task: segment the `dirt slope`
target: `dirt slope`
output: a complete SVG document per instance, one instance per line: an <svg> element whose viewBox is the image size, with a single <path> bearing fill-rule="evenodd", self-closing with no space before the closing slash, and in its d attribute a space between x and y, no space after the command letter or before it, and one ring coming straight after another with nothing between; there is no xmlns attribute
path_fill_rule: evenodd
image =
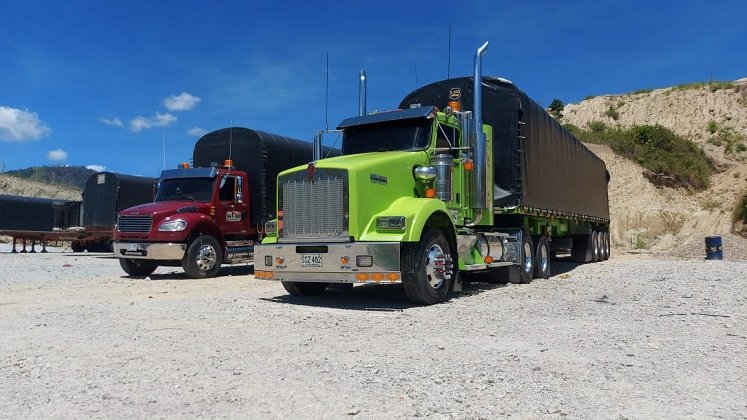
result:
<svg viewBox="0 0 747 420"><path fill-rule="evenodd" d="M82 195L81 191L74 188L56 184L49 184L21 179L16 177L0 174L0 194L7 195L15 195L31 197L46 198L54 198L74 200L82 200Z"/></svg>
<svg viewBox="0 0 747 420"><path fill-rule="evenodd" d="M700 145L716 165L716 171L711 178L711 188L697 194L687 190L655 187L643 175L644 169L635 162L618 156L608 146L588 144L589 148L605 161L612 177L609 187L613 240L616 247L624 249L642 248L657 252L686 257L698 257L704 253L704 236L719 235L723 237L725 251L732 255L747 256L747 240L732 234L732 212L742 194L747 193L747 151L738 151L738 143L747 144L747 79L740 79L729 87L716 90L707 86L686 89L668 88L643 93L595 97L564 108L562 122L586 128L591 121L601 121L610 126L628 127L632 125L659 124ZM731 148L727 151L727 140L731 142Z"/></svg>

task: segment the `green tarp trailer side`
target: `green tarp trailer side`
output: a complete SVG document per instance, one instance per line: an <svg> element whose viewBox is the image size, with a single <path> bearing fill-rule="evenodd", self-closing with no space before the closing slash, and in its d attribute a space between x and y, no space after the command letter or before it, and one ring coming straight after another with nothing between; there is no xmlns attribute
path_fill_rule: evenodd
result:
<svg viewBox="0 0 747 420"><path fill-rule="evenodd" d="M494 204L497 208L521 206L526 210L539 210L597 221L609 221L608 188L609 174L603 161L595 155L556 121L540 106L512 83L497 77L483 77L483 123L493 126L493 148ZM441 81L427 85L408 94L399 105L401 109L409 108L414 104L425 106L434 105L444 110L453 99L460 102L462 111L472 111L474 105L473 78L465 77Z"/></svg>

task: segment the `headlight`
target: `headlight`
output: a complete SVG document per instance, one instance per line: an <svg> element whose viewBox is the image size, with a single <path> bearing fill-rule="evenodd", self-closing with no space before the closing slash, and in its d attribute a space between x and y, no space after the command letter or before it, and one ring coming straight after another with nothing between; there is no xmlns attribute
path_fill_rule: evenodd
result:
<svg viewBox="0 0 747 420"><path fill-rule="evenodd" d="M187 222L183 220L174 220L172 221L168 221L164 222L159 226L158 230L168 232L181 231L185 230L187 226Z"/></svg>
<svg viewBox="0 0 747 420"><path fill-rule="evenodd" d="M377 217L376 222L377 230L390 230L405 231L405 216L380 216L382 217Z"/></svg>

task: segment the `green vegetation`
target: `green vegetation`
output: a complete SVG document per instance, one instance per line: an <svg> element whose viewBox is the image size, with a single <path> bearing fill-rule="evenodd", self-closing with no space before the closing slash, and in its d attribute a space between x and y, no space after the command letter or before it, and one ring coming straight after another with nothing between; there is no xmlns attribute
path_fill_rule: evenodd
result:
<svg viewBox="0 0 747 420"><path fill-rule="evenodd" d="M616 121L619 119L619 112L614 108L610 106L608 110L606 111L604 115Z"/></svg>
<svg viewBox="0 0 747 420"><path fill-rule="evenodd" d="M733 213L733 221L736 222L740 221L743 223L747 224L747 194L746 192L738 203Z"/></svg>
<svg viewBox="0 0 747 420"><path fill-rule="evenodd" d="M96 173L96 171L80 166L41 166L37 167L32 167L18 170L6 171L5 174L10 176L42 182L71 186L82 190L86 182L91 175Z"/></svg>
<svg viewBox="0 0 747 420"><path fill-rule="evenodd" d="M697 82L678 85L672 88L675 90L688 90L695 89L708 88L712 93L718 90L727 89L734 89L737 93L739 90L739 86L733 82L721 81L712 81L710 82Z"/></svg>
<svg viewBox="0 0 747 420"><path fill-rule="evenodd" d="M718 130L718 125L715 120L710 120L708 123L708 124L707 128L710 134L715 134Z"/></svg>
<svg viewBox="0 0 747 420"><path fill-rule="evenodd" d="M637 90L631 93L633 95L639 94L643 94L653 92L654 89L639 89L641 90Z"/></svg>
<svg viewBox="0 0 747 420"><path fill-rule="evenodd" d="M590 100L596 97L595 95L588 95L583 99L586 100Z"/></svg>
<svg viewBox="0 0 747 420"><path fill-rule="evenodd" d="M586 142L605 144L609 145L615 152L637 162L653 174L648 178L657 185L691 188L695 190L702 190L708 187L713 168L711 163L703 151L696 144L677 135L667 128L657 125L649 125L635 126L627 129L607 127L603 122L595 121L588 124L589 131L580 130L579 139Z"/></svg>
<svg viewBox="0 0 747 420"><path fill-rule="evenodd" d="M550 114L557 120L559 120L563 118L563 114L562 113L564 109L564 104L561 100L556 98L557 99L553 99L548 108Z"/></svg>

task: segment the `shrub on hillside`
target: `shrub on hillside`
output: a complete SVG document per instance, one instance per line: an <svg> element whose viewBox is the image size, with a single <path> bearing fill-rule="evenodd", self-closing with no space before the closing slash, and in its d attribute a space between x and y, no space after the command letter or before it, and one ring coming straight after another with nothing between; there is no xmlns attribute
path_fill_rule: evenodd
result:
<svg viewBox="0 0 747 420"><path fill-rule="evenodd" d="M608 128L603 123L593 122L589 124L590 131L582 131L578 137L583 141L595 143L607 144L617 153L637 162L650 171L649 179L657 185L684 187L700 190L707 188L712 170L712 165L703 151L696 144L677 135L667 128L657 125L634 126L628 129Z"/></svg>

